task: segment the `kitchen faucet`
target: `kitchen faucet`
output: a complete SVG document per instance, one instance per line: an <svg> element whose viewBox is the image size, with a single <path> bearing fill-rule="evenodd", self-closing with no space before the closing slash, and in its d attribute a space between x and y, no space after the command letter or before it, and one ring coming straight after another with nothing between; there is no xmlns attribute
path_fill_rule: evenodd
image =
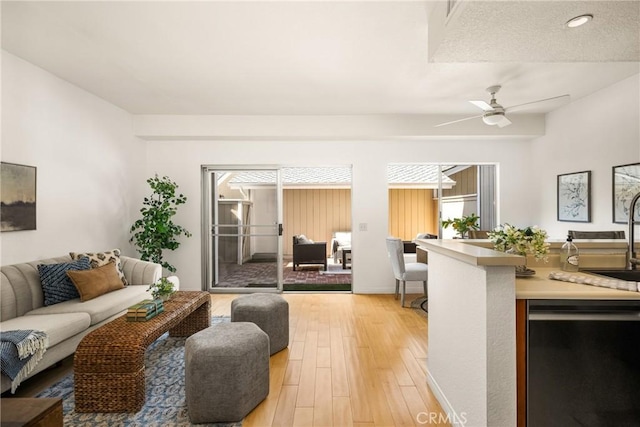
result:
<svg viewBox="0 0 640 427"><path fill-rule="evenodd" d="M631 201L629 211L629 218L628 222L629 226L629 238L627 254L628 264L628 270L635 270L637 265L640 263L640 259L638 259L635 250L635 241L634 234L636 221L635 218L635 212L636 204L640 198L640 192L633 197Z"/></svg>

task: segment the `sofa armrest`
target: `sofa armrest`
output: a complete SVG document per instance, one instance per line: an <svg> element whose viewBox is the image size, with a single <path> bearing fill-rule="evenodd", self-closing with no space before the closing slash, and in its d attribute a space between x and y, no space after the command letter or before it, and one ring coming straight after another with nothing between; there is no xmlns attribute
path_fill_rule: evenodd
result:
<svg viewBox="0 0 640 427"><path fill-rule="evenodd" d="M125 256L121 256L122 269L127 280L131 285L149 285L155 282L162 277L162 266L159 264Z"/></svg>

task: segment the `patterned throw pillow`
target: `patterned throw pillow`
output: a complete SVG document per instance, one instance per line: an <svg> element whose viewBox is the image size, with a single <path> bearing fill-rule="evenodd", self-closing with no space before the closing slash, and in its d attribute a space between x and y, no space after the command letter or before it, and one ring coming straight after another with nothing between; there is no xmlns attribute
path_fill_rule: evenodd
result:
<svg viewBox="0 0 640 427"><path fill-rule="evenodd" d="M89 270L91 266L88 258L85 257L70 263L48 264L40 264L37 266L42 286L44 297L44 306L52 305L72 299L79 298L80 296L75 286L67 275L67 271L74 271Z"/></svg>
<svg viewBox="0 0 640 427"><path fill-rule="evenodd" d="M75 260L85 257L89 258L91 264L91 268L97 268L106 265L111 262L115 263L119 278L120 278L124 286L128 286L128 282L125 277L123 271L120 258L121 253L119 249L112 249L114 250L94 253L78 253L70 252L71 258Z"/></svg>

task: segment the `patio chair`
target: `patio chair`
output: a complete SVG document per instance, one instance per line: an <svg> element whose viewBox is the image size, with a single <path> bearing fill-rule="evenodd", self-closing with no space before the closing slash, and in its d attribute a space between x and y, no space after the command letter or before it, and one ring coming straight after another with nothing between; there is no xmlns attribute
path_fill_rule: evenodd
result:
<svg viewBox="0 0 640 427"><path fill-rule="evenodd" d="M327 268L327 257L326 242L314 242L303 235L298 236L293 236L293 271L296 271L296 267L302 264L322 264L326 272Z"/></svg>
<svg viewBox="0 0 640 427"><path fill-rule="evenodd" d="M350 251L351 249L351 231L347 232L334 232L334 234L331 243L331 253L336 264L343 259L343 249Z"/></svg>

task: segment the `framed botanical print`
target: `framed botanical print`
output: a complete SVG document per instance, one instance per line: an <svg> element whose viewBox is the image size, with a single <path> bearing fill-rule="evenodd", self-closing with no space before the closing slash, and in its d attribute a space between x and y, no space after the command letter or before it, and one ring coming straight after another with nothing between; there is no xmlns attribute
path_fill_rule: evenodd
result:
<svg viewBox="0 0 640 427"><path fill-rule="evenodd" d="M578 172L558 175L557 180L557 217L558 221L574 222L591 222L591 171Z"/></svg>
<svg viewBox="0 0 640 427"><path fill-rule="evenodd" d="M36 230L36 167L10 163L0 162L0 232L11 231L32 230Z"/></svg>
<svg viewBox="0 0 640 427"><path fill-rule="evenodd" d="M629 212L631 200L636 194L640 192L640 163L615 166L612 169L613 173L612 180L613 187L612 191L613 211L613 223L627 223L629 218ZM636 207L636 211L634 217L635 221L640 221L640 202Z"/></svg>

